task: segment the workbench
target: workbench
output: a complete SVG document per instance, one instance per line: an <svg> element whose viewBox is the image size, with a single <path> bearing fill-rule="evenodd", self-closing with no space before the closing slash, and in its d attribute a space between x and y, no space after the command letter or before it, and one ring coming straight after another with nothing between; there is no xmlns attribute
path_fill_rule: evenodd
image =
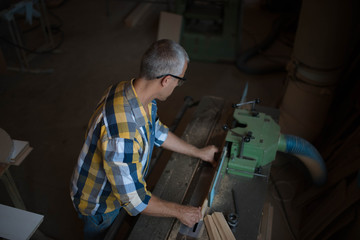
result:
<svg viewBox="0 0 360 240"><path fill-rule="evenodd" d="M256 176L249 178L225 174L219 183L216 194L214 198L212 206L207 210L207 215L216 212L222 212L225 217L230 213L234 213L236 208L239 215L239 224L232 230L236 239L257 239L268 185L267 177ZM169 161L155 187L152 193L156 196L165 200L187 205L201 206L209 191L216 169L209 164L195 158L173 153ZM221 126L228 124L231 119L232 109L230 103L226 103L223 99L215 97L208 96L202 98L196 110L192 119L186 128L181 138L198 147L202 147L213 144L219 147L220 153L215 155L215 159L220 159L221 151L223 147L226 133ZM178 230L184 227L177 219L171 218L152 217L141 214L132 230L128 239L132 240L143 239L194 239L189 237L184 237ZM201 227L198 239L209 239L205 228L205 224L198 224ZM262 174L268 176L270 170L270 166L266 166L263 170ZM235 197L237 205L235 206L233 195Z"/></svg>

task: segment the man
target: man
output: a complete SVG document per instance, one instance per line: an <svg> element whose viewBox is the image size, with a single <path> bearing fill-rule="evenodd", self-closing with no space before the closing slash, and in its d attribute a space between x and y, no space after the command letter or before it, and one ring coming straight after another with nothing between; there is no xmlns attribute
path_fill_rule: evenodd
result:
<svg viewBox="0 0 360 240"><path fill-rule="evenodd" d="M187 143L170 132L159 120L157 116L157 108L155 98L163 102L170 96L174 89L185 81L184 77L189 60L187 53L180 45L170 40L159 40L150 46L142 58L139 77L128 82L122 82L109 88L97 107L95 112L90 120L85 142L72 177L71 194L74 206L84 221L84 234L86 239L100 239L104 237L106 231L119 213L119 209L124 208L129 214L134 216L140 213L153 216L176 217L184 224L190 227L200 220L201 216L200 207L186 206L162 200L153 195L147 190L145 179L154 145L161 146L166 149L201 159L208 162L213 163L214 154L219 150L214 146L210 146L200 149Z"/></svg>

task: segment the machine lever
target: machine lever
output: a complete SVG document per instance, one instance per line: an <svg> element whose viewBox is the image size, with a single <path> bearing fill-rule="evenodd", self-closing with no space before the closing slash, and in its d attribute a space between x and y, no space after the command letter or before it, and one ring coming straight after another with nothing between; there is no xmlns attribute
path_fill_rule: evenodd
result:
<svg viewBox="0 0 360 240"><path fill-rule="evenodd" d="M229 131L234 135L242 138L243 140L244 136L235 132L231 129L229 128L227 124L226 124L224 125L223 126L223 130L228 131Z"/></svg>
<svg viewBox="0 0 360 240"><path fill-rule="evenodd" d="M224 126L223 124L223 130L228 131L230 131L233 135L237 136L242 138L241 139L245 142L250 142L250 140L256 138L252 136L252 132L251 131L247 132L245 136L242 135L237 133L228 127L229 126L225 124Z"/></svg>
<svg viewBox="0 0 360 240"><path fill-rule="evenodd" d="M245 105L252 104L252 110L256 109L255 108L255 104L259 104L260 103L260 99L258 98L254 99L256 100L241 103L235 104L233 104L234 109L235 108Z"/></svg>

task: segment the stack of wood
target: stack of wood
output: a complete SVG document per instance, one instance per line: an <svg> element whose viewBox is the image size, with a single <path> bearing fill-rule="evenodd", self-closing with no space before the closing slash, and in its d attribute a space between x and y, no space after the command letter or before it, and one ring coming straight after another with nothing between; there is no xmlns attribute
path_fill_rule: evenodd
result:
<svg viewBox="0 0 360 240"><path fill-rule="evenodd" d="M353 60L342 79L336 88L336 93L331 107L329 111L326 123L320 135L314 145L319 151L325 161L327 169L327 182L321 187L315 186L309 181L304 181L304 174L299 172L303 166L291 168L290 161L280 161L272 166L271 174L276 179L282 179L287 176L286 183L294 190L286 200L282 197L292 191L285 189L278 189L274 180L274 190L276 198L282 199L277 206L283 209L283 217L288 224L287 226L294 239L360 239L360 120L360 100L359 96L360 88L360 55L358 54ZM277 195L275 189L281 190ZM293 160L291 163L298 163Z"/></svg>
<svg viewBox="0 0 360 240"><path fill-rule="evenodd" d="M351 134L333 153L329 153L327 164L328 170L328 181L322 188L312 187L304 192L295 199L295 206L303 209L302 225L300 229L300 235L302 239L313 239L317 238L326 239L350 223L356 220L356 212L359 211L359 204L355 204L360 201L360 186L358 186L357 174L360 168L360 126L356 131Z"/></svg>
<svg viewBox="0 0 360 240"><path fill-rule="evenodd" d="M300 239L327 239L331 237L336 238L341 235L343 239L354 239L354 232L357 240L360 235L358 227L360 222L360 154L360 100L359 96L360 88L360 81L355 82L351 80L360 78L359 68L360 66L360 57L357 58L347 78L350 81L344 81L340 84L338 93L328 117L328 121L321 136L316 144L319 148L321 154L325 160L328 172L328 178L327 182L324 186L320 187L311 186L304 191L295 198L293 204L293 208L302 208L302 214L299 235Z"/></svg>
<svg viewBox="0 0 360 240"><path fill-rule="evenodd" d="M220 212L216 212L211 215L206 215L204 219L205 224L207 231L210 240L235 240L235 238L230 228L225 219L224 215Z"/></svg>

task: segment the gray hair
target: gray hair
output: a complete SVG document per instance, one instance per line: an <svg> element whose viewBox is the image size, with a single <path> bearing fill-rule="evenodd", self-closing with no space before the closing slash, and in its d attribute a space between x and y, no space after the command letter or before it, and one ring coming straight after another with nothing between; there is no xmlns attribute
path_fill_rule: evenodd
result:
<svg viewBox="0 0 360 240"><path fill-rule="evenodd" d="M166 74L180 75L182 73L185 63L185 61L189 62L189 57L184 48L177 43L171 40L165 39L154 42L144 54L141 61L140 72L140 77L150 80L155 78L161 75Z"/></svg>

